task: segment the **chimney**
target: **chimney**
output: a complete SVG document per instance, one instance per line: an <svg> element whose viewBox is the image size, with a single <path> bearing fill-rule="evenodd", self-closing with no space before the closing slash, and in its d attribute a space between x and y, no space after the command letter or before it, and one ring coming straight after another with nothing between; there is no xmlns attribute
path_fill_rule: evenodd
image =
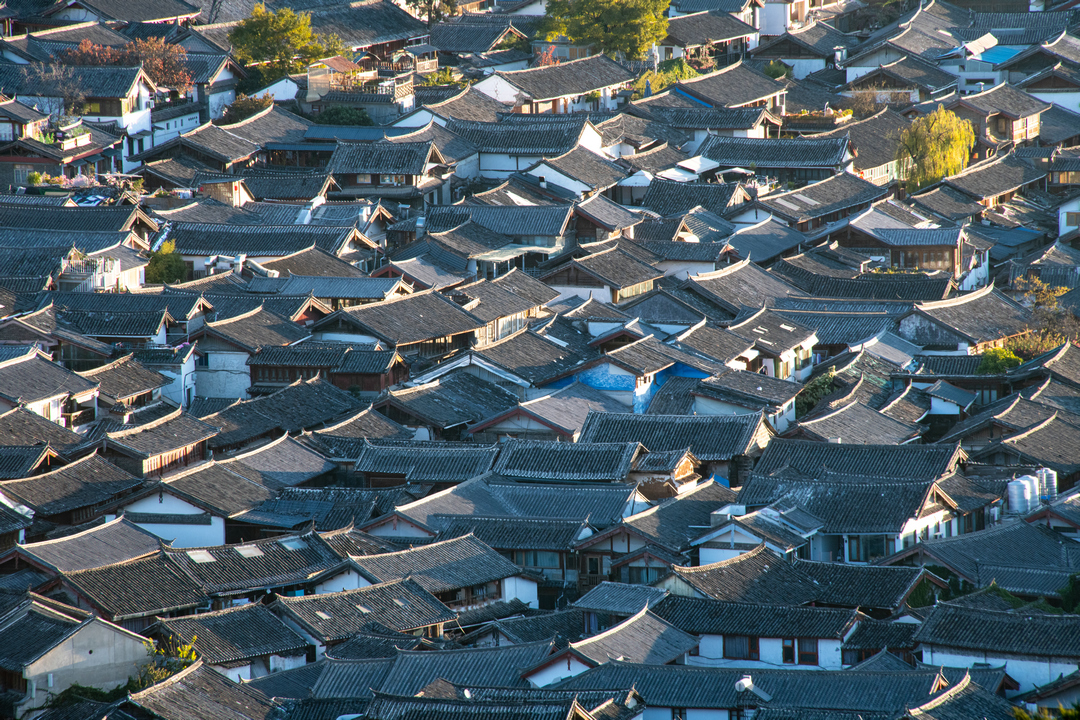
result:
<svg viewBox="0 0 1080 720"><path fill-rule="evenodd" d="M544 176L539 176L539 186L543 189L547 189L547 184L546 177Z"/></svg>

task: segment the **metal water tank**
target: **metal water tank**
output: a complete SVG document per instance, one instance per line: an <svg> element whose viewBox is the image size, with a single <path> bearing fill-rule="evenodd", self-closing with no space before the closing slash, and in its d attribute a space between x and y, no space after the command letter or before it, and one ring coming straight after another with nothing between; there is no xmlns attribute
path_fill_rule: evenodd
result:
<svg viewBox="0 0 1080 720"><path fill-rule="evenodd" d="M1046 497L1049 503L1055 502L1058 496L1057 472L1049 468L1041 468L1037 471L1037 475L1040 480L1042 495Z"/></svg>
<svg viewBox="0 0 1080 720"><path fill-rule="evenodd" d="M1010 513L1017 514L1022 514L1027 512L1030 502L1030 489L1028 484L1019 479L1008 482L1008 508Z"/></svg>

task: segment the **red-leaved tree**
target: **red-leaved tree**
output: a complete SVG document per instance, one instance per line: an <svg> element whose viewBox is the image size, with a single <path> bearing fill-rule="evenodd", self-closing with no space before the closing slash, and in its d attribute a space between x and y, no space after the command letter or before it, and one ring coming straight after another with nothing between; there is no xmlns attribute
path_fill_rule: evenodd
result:
<svg viewBox="0 0 1080 720"><path fill-rule="evenodd" d="M63 52L60 59L68 65L97 66L111 65L128 66L142 65L144 70L154 83L174 90L183 95L192 87L193 79L185 64L186 51L183 47L169 44L158 38L136 40L122 47L115 47L99 45L85 39L76 47Z"/></svg>

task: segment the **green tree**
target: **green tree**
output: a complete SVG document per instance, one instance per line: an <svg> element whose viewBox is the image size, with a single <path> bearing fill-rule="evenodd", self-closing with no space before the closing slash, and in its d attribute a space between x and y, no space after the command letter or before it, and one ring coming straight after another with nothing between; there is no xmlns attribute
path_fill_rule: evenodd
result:
<svg viewBox="0 0 1080 720"><path fill-rule="evenodd" d="M301 72L314 60L341 54L347 50L336 35L319 35L312 31L310 13L297 13L287 7L274 11L269 10L261 3L257 3L248 18L240 22L229 34L229 40L233 46L233 53L240 61L248 65L262 65L264 82L271 82L287 74Z"/></svg>
<svg viewBox="0 0 1080 720"><path fill-rule="evenodd" d="M1049 285L1036 278L1018 278L1015 283L1015 287L1024 292L1023 299L1024 303L1033 309L1027 327L1028 333L1010 340L1005 346L1025 361L1050 351L1069 341L1076 341L1080 336L1080 323L1072 311L1059 305L1058 298L1067 292L1067 288Z"/></svg>
<svg viewBox="0 0 1080 720"><path fill-rule="evenodd" d="M230 124L238 122L247 118L273 105L273 97L268 94L261 96L247 96L241 93L236 98L233 103L226 107L219 124Z"/></svg>
<svg viewBox="0 0 1080 720"><path fill-rule="evenodd" d="M959 173L967 167L975 141L975 134L970 121L962 119L941 105L932 113L918 118L901 132L895 158L901 173L907 183L908 192L918 190L949 176Z"/></svg>
<svg viewBox="0 0 1080 720"><path fill-rule="evenodd" d="M149 284L162 284L178 282L186 279L188 271L182 256L175 251L175 243L171 241L165 241L158 251L151 251L149 262L145 271L145 282Z"/></svg>
<svg viewBox="0 0 1080 720"><path fill-rule="evenodd" d="M342 106L330 106L315 117L317 123L327 125L370 126L374 124L365 109Z"/></svg>
<svg viewBox="0 0 1080 720"><path fill-rule="evenodd" d="M774 79L779 79L787 75L788 69L781 60L773 60L766 65L763 69L764 74Z"/></svg>
<svg viewBox="0 0 1080 720"><path fill-rule="evenodd" d="M992 374L998 374L1021 364L1022 360L1015 353L1008 349L1004 348L991 348L983 353L981 357L982 358L976 372L981 375Z"/></svg>
<svg viewBox="0 0 1080 720"><path fill-rule="evenodd" d="M566 37L574 44L588 47L613 57L620 54L629 59L642 59L653 44L666 37L668 27L667 12L670 0L548 0L545 19L541 31L550 42L560 35Z"/></svg>
<svg viewBox="0 0 1080 720"><path fill-rule="evenodd" d="M647 84L654 94L681 80L690 79L698 76L699 72L683 59L679 58L660 62L656 72L648 70L635 81L633 87L635 100L644 97Z"/></svg>
<svg viewBox="0 0 1080 720"><path fill-rule="evenodd" d="M455 14L457 10L457 0L406 0L407 4L421 20L425 21L429 27L442 20Z"/></svg>
<svg viewBox="0 0 1080 720"><path fill-rule="evenodd" d="M461 87L463 83L454 77L452 69L448 67L444 67L436 72L425 75L420 82L419 85L426 87L452 85Z"/></svg>

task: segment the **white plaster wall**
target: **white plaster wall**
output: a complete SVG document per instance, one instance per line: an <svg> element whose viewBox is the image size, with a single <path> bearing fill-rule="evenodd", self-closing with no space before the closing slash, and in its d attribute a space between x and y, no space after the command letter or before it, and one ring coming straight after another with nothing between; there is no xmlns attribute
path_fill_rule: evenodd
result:
<svg viewBox="0 0 1080 720"><path fill-rule="evenodd" d="M533 608L538 608L538 598L537 585L536 581L521 577L516 576L507 578L503 580L503 597L508 600L516 598Z"/></svg>
<svg viewBox="0 0 1080 720"><path fill-rule="evenodd" d="M321 582L314 587L314 594L321 594L356 589L369 586L371 583L353 569L349 569L344 572Z"/></svg>
<svg viewBox="0 0 1080 720"><path fill-rule="evenodd" d="M581 674L590 668L575 657L570 656L563 660L557 661L535 673L528 676L527 680L536 687L546 687L560 681Z"/></svg>
<svg viewBox="0 0 1080 720"><path fill-rule="evenodd" d="M1055 680L1062 675L1068 675L1078 670L1078 663L1062 659L1025 657L1000 654L971 652L959 649L937 648L924 645L919 647L923 652L923 661L929 664L953 667L971 667L977 663L986 663L993 667L1005 665L1007 674L1017 681L1020 687L1017 693L1023 693Z"/></svg>
<svg viewBox="0 0 1080 720"><path fill-rule="evenodd" d="M202 397L217 398L246 398L247 390L251 385L249 369L246 363L249 356L246 352L236 352L220 350L207 350L208 357L208 367L196 367L196 382L197 394Z"/></svg>

